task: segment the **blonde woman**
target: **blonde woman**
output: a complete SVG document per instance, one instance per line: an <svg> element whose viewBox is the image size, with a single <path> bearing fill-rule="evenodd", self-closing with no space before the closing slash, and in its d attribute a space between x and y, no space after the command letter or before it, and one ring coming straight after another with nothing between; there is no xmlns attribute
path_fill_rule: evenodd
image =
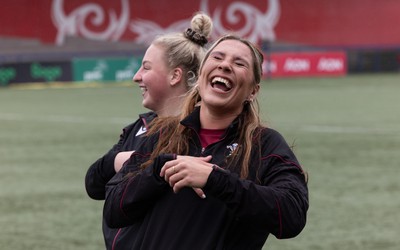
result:
<svg viewBox="0 0 400 250"><path fill-rule="evenodd" d="M206 14L198 13L192 17L191 27L181 33L173 33L159 36L152 43L146 51L140 68L133 77L133 81L142 89L143 106L152 111L140 115L138 120L123 129L119 141L103 156L91 165L86 174L85 185L88 195L92 198L98 200L105 200L105 184L120 171L125 162L135 150L137 150L146 138L146 130L151 120L158 116L161 117L173 115L177 115L181 108L183 97L193 86L197 79L199 66L206 52L207 40L212 30L212 21ZM132 237L133 227L121 229L111 229L103 222L103 232L107 249L125 249ZM129 167L121 172L129 171Z"/></svg>

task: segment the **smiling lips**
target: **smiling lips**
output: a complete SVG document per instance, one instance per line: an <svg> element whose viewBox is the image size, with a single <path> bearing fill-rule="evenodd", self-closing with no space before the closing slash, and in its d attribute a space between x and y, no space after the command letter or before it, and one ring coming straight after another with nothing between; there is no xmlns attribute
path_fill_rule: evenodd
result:
<svg viewBox="0 0 400 250"><path fill-rule="evenodd" d="M216 76L218 77L214 77L211 82L211 86L214 88L217 88L226 92L232 89L232 87L231 83L227 79L220 77Z"/></svg>
<svg viewBox="0 0 400 250"><path fill-rule="evenodd" d="M144 86L139 86L142 92L142 95L144 95L144 94L147 90L148 89Z"/></svg>

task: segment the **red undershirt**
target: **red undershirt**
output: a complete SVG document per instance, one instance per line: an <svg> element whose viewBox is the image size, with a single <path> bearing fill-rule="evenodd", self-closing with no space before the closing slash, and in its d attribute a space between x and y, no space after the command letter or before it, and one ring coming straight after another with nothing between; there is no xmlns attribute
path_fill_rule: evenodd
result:
<svg viewBox="0 0 400 250"><path fill-rule="evenodd" d="M203 148L205 148L209 145L220 140L221 138L221 137L225 131L225 129L200 129L199 134L201 144Z"/></svg>

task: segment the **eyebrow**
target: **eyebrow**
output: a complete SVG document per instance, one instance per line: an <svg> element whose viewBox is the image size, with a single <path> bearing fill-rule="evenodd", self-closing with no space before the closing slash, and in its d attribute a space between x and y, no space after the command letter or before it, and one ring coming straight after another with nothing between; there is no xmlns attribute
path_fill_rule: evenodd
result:
<svg viewBox="0 0 400 250"><path fill-rule="evenodd" d="M145 61L142 61L142 65L149 64L151 64L151 62L147 60L143 60Z"/></svg>
<svg viewBox="0 0 400 250"><path fill-rule="evenodd" d="M218 51L213 51L209 54L212 55L216 54L221 55L225 55L225 53Z"/></svg>
<svg viewBox="0 0 400 250"><path fill-rule="evenodd" d="M248 65L250 65L250 64L244 57L238 56L233 55L233 57L234 61L235 61L239 60L244 62ZM226 54L226 53L219 51L213 51L209 54L211 55L215 55L216 54L221 56L225 56Z"/></svg>

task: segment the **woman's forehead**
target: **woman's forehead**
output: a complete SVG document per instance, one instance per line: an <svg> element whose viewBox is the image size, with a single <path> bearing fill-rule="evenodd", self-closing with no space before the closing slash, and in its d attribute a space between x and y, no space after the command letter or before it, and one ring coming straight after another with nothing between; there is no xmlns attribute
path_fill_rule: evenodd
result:
<svg viewBox="0 0 400 250"><path fill-rule="evenodd" d="M216 45L212 52L213 53L221 53L229 55L235 55L239 57L247 58L250 60L252 59L251 50L247 45L242 42L238 40L230 39L222 41L220 43Z"/></svg>

